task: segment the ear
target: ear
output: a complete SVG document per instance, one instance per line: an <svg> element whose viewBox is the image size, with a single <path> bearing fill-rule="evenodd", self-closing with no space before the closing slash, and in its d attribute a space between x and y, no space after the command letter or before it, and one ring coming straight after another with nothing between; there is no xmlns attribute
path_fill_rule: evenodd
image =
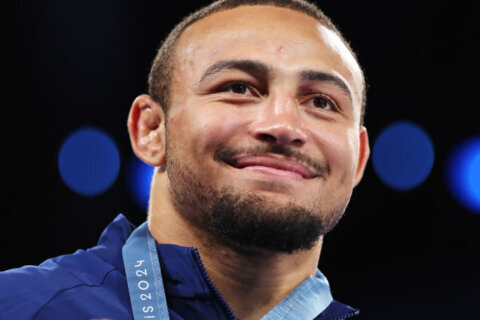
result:
<svg viewBox="0 0 480 320"><path fill-rule="evenodd" d="M354 186L358 185L362 178L370 152L369 142L367 129L361 125L359 135L359 153L355 175L354 180Z"/></svg>
<svg viewBox="0 0 480 320"><path fill-rule="evenodd" d="M155 166L162 166L166 162L165 137L165 115L161 106L153 100L150 96L144 94L137 97L132 104L128 119L128 129L132 148L137 157L146 163Z"/></svg>

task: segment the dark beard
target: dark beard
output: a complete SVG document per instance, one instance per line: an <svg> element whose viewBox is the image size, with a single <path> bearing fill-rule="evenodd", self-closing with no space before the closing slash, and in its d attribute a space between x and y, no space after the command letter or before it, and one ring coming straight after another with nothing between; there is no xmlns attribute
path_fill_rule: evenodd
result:
<svg viewBox="0 0 480 320"><path fill-rule="evenodd" d="M277 253L292 253L299 250L307 250L313 248L320 236L330 231L339 221L346 207L348 200L336 209L329 212L322 212L320 203L312 202L309 208L299 206L293 203L280 204L251 193L239 193L227 187L216 191L208 182L208 178L203 178L198 174L190 169L186 161L167 146L167 172L170 182L170 189L175 209L193 224L206 229L219 241L237 251L250 254Z"/></svg>
<svg viewBox="0 0 480 320"><path fill-rule="evenodd" d="M228 245L241 252L255 254L264 251L275 253L292 253L299 250L307 250L313 248L321 235L328 233L335 225L343 214L343 210L332 212L326 215L315 213L291 203L280 206L253 194L241 195L235 195L225 189L219 197L215 197L211 210L209 224L210 229Z"/></svg>

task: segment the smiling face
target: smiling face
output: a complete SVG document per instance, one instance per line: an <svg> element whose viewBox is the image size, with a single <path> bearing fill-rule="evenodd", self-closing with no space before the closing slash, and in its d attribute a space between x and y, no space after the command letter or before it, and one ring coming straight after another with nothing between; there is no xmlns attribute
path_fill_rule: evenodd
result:
<svg viewBox="0 0 480 320"><path fill-rule="evenodd" d="M249 246L290 252L311 247L320 235L331 229L340 218L350 198L352 190L361 178L368 154L368 141L365 129L359 125L363 84L362 73L355 60L338 36L310 16L288 9L269 6L242 6L213 14L189 26L180 38L177 45L170 104L167 116L167 171L170 191L177 210L191 220L208 223L216 232L240 246ZM309 240L301 243L289 243L304 236ZM280 232L279 238L266 241ZM288 242L275 247L281 241Z"/></svg>

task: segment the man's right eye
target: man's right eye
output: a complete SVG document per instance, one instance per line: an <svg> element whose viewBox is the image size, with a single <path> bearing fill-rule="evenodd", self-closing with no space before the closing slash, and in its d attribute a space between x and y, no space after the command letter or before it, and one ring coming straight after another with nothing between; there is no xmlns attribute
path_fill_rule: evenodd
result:
<svg viewBox="0 0 480 320"><path fill-rule="evenodd" d="M241 83L236 83L231 85L231 90L233 93L240 94L245 94L247 92L248 88L245 84Z"/></svg>
<svg viewBox="0 0 480 320"><path fill-rule="evenodd" d="M218 92L224 92L228 93L230 92L234 94L245 95L256 95L256 94L255 90L251 88L251 87L248 83L242 82L231 82L233 83L229 83L222 86L218 89Z"/></svg>

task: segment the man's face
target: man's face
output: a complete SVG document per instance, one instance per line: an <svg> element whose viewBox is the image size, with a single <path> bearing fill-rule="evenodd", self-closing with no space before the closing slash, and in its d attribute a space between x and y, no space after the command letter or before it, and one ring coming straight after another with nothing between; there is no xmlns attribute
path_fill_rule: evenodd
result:
<svg viewBox="0 0 480 320"><path fill-rule="evenodd" d="M309 224L315 229L308 244L283 246L280 250L273 244L264 245L266 249L290 251L311 247L320 234L328 231L338 222L350 198L353 187L360 181L368 153L368 141L365 130L360 126L361 95L363 82L362 74L354 58L336 35L313 18L297 11L269 6L243 6L208 16L187 28L178 43L169 110L167 118L167 171L174 203L179 211L190 218L209 221L212 215L223 224L221 214L228 220L233 214L238 217L217 229L234 229L237 224L271 224L262 229L253 226L248 237L255 237L255 232L265 233L268 228L288 228L299 220L301 224L292 232L305 234ZM254 241L242 245L263 246Z"/></svg>

